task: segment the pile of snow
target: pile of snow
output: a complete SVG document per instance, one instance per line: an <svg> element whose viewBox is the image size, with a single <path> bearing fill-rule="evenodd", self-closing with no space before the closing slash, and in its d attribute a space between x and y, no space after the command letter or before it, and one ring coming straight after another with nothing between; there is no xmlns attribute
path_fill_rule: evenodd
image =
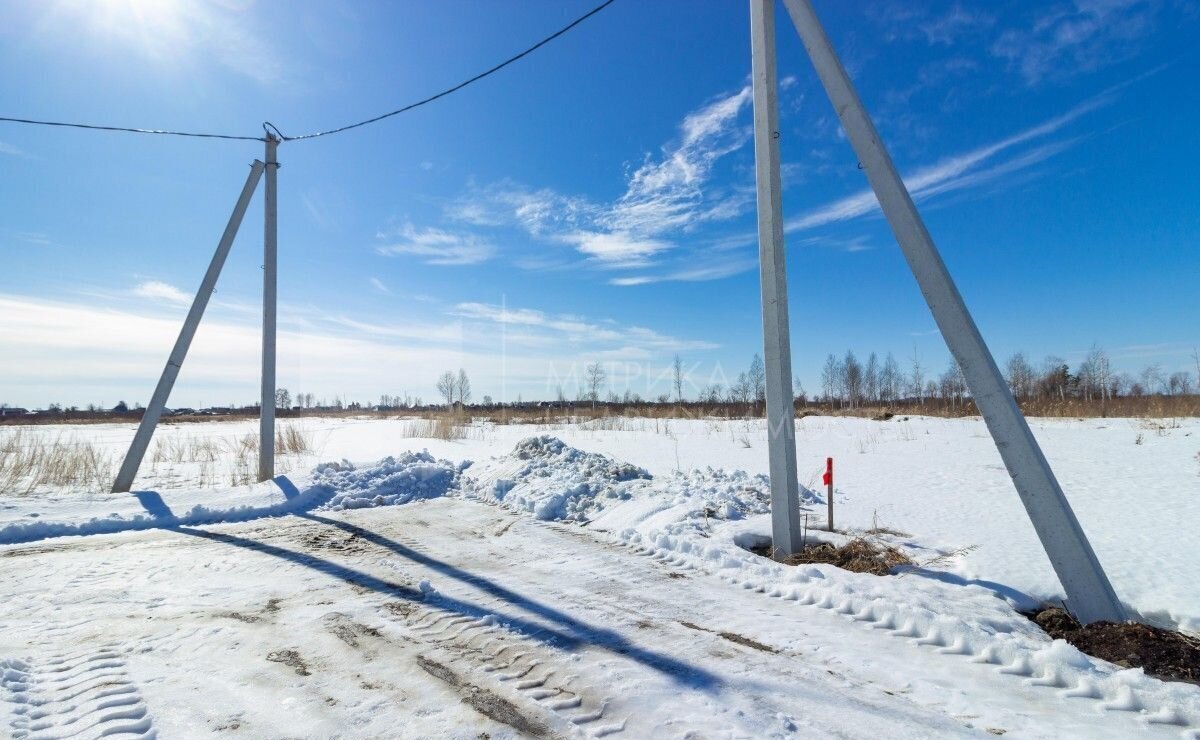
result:
<svg viewBox="0 0 1200 740"><path fill-rule="evenodd" d="M705 468L654 478L644 469L603 455L575 448L552 436L545 435L521 439L510 453L473 466L467 476L475 494L544 520L558 520L582 523L604 520L607 529L618 530L635 526L666 529L672 532L705 529L710 521L734 521L770 513L769 477L736 470ZM821 497L801 487L801 503L823 503Z"/></svg>
<svg viewBox="0 0 1200 740"><path fill-rule="evenodd" d="M438 497L458 489L461 472L470 465L470 461L455 464L446 460L436 459L427 451L405 452L397 457L388 457L376 464L360 468L347 461L319 465L314 471L312 478L314 486L328 490L332 496L322 508L326 510L344 510L404 504L414 500Z"/></svg>
<svg viewBox="0 0 1200 740"><path fill-rule="evenodd" d="M495 459L470 472L476 492L519 510L529 512L537 519L585 522L614 502L629 500L632 490L650 478L650 474L640 467L616 461L607 456L575 449L549 434L520 440L511 454Z"/></svg>

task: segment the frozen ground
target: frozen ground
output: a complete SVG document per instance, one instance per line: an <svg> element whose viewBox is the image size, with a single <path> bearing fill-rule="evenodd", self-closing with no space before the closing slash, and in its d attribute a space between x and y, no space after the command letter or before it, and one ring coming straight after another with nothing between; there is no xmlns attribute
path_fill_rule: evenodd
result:
<svg viewBox="0 0 1200 740"><path fill-rule="evenodd" d="M1200 688L1164 683L1089 658L1047 638L1012 609L1062 595L980 422L968 420L867 421L809 417L797 427L802 483L812 482L826 454L837 458L839 525L866 529L876 523L906 533L889 538L929 566L922 572L886 579L821 566L787 569L738 548L767 532L764 431L761 422L605 420L588 425L475 427L459 442L413 438L409 421L302 421L318 449L287 461L291 471L276 484L229 486L234 461L161 463L138 482L139 497L69 489L0 498L0 664L8 727L19 737L97 736L115 729L173 737L234 730L248 737L305 736L505 737L517 734L733 737L966 735L1001 730L1018 737L1200 736ZM1190 532L1200 520L1200 423L1186 421L1156 429L1132 420L1034 422L1038 434L1120 595L1143 614L1193 630L1200 626L1200 594L1191 575L1198 548ZM252 426L217 423L164 428L163 437L242 436ZM131 427L70 427L117 454ZM816 525L825 506L814 493L804 505Z"/></svg>

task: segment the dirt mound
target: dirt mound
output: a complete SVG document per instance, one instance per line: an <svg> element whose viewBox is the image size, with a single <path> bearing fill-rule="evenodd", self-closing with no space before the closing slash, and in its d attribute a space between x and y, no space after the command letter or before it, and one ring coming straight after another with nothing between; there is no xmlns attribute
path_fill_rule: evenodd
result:
<svg viewBox="0 0 1200 740"><path fill-rule="evenodd" d="M1050 607L1029 616L1053 638L1063 639L1085 653L1126 668L1141 667L1148 674L1163 679L1200 683L1200 641L1181 633L1137 623L1097 622L1084 626L1062 608Z"/></svg>
<svg viewBox="0 0 1200 740"><path fill-rule="evenodd" d="M777 560L788 565L817 564L829 564L849 571L883 576L890 575L894 567L913 564L911 560L897 549L861 538L856 538L839 547L828 543L815 543L805 546L801 551ZM766 557L772 557L772 547L769 543L751 548L756 554Z"/></svg>

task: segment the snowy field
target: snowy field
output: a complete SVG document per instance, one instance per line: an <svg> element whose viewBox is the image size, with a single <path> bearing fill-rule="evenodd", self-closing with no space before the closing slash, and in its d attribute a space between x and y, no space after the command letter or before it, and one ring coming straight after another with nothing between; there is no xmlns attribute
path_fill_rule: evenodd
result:
<svg viewBox="0 0 1200 740"><path fill-rule="evenodd" d="M454 442L423 437L427 424L411 420L292 420L314 449L285 457L274 483L245 485L247 458L240 445L255 423L210 423L163 426L132 495L112 495L97 485L0 492L0 641L4 726L24 738L227 734L250 737L512 737L516 736L739 737L835 736L1200 737L1200 687L1158 680L1093 659L1049 638L1015 611L1064 598L986 431L979 420L899 419L885 422L810 416L797 423L798 456L811 537L821 539L825 504L817 483L826 455L836 458L836 524L851 531L879 527L921 567L894 578L852 574L827 566L781 567L744 550L768 533L765 430L762 421L605 419L585 424L475 425ZM1036 420L1032 425L1120 597L1148 622L1200 631L1200 590L1194 580L1200 512L1200 421ZM133 433L132 425L32 427L23 438L88 439L104 455L119 459Z"/></svg>

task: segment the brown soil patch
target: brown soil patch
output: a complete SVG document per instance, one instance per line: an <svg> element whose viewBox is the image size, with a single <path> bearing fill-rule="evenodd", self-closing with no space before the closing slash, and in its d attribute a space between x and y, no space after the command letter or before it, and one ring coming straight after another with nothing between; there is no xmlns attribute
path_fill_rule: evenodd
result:
<svg viewBox="0 0 1200 740"><path fill-rule="evenodd" d="M1050 607L1028 616L1052 637L1065 640L1083 652L1126 668L1141 667L1147 674L1163 679L1200 683L1200 640L1181 633L1137 623L1097 622L1084 626L1062 608Z"/></svg>
<svg viewBox="0 0 1200 740"><path fill-rule="evenodd" d="M799 552L777 561L789 565L814 564L829 564L849 571L883 576L890 575L893 569L899 566L912 564L911 560L903 553L892 547L875 543L863 538L856 538L839 547L828 543L816 543L808 545ZM771 558L772 548L770 544L753 547L752 552L761 556Z"/></svg>
<svg viewBox="0 0 1200 740"><path fill-rule="evenodd" d="M423 655L419 655L416 660L419 666L430 675L446 683L457 691L462 701L487 717L510 726L527 736L542 737L549 735L549 729L536 719L526 716L512 703L487 689L466 682L448 666Z"/></svg>
<svg viewBox="0 0 1200 740"><path fill-rule="evenodd" d="M717 634L727 640L760 651L770 653L774 653L779 652L774 648L734 632L722 631Z"/></svg>
<svg viewBox="0 0 1200 740"><path fill-rule="evenodd" d="M690 629L715 634L726 640L757 650L769 653L778 653L777 649L737 633L728 631L716 631L705 628L688 621L679 621L681 625Z"/></svg>
<svg viewBox="0 0 1200 740"><path fill-rule="evenodd" d="M297 651L291 650L280 650L268 653L267 660L273 662L281 663L294 669L297 674L301 676L307 676L311 675L308 664L303 659Z"/></svg>

